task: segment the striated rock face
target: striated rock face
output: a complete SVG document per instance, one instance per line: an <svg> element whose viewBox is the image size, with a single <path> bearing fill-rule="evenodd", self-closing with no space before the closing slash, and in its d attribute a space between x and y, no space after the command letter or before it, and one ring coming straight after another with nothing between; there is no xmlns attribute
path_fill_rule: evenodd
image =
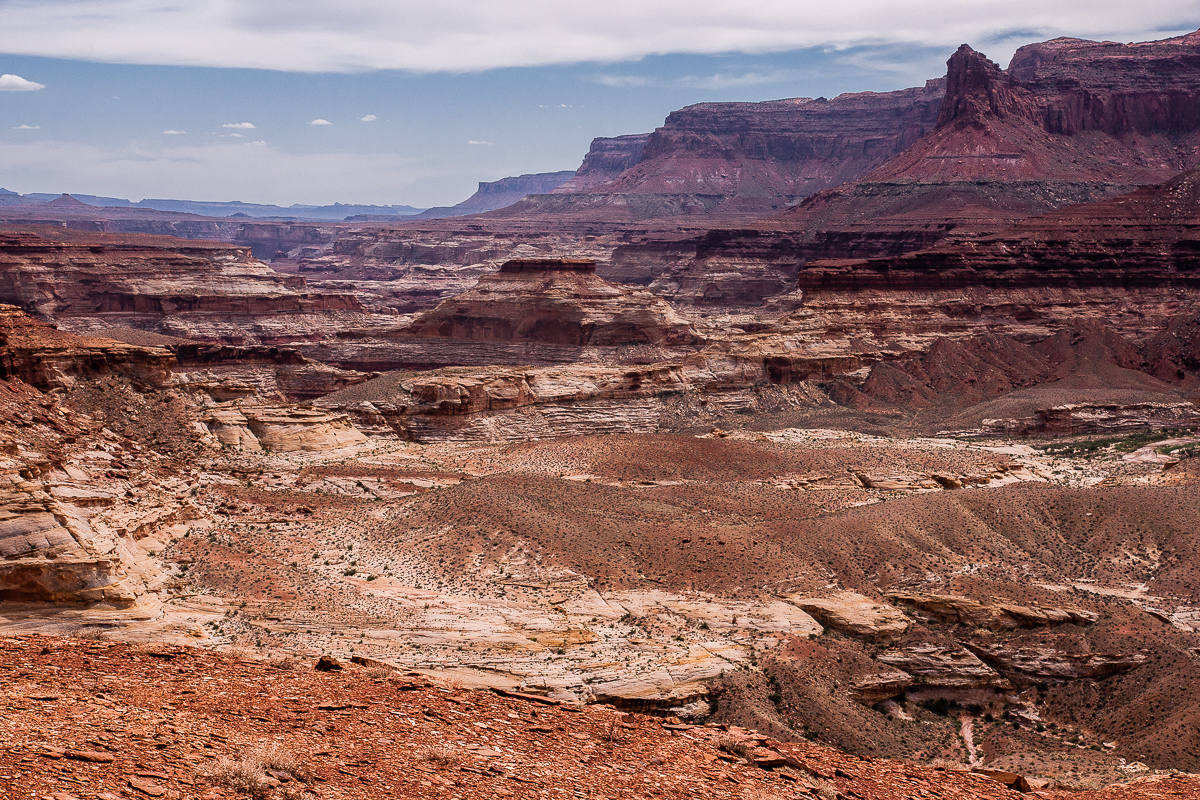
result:
<svg viewBox="0 0 1200 800"><path fill-rule="evenodd" d="M982 643L974 642L966 645L981 658L1006 673L1015 673L1014 678L1034 682L1057 681L1083 678L1098 679L1132 670L1148 661L1144 653L1123 654L1086 652L1072 652L1053 646L1016 646L997 643Z"/></svg>
<svg viewBox="0 0 1200 800"><path fill-rule="evenodd" d="M362 310L358 301L350 295L308 292L303 278L279 274L252 257L249 249L212 242L194 242L161 237L78 234L45 231L46 235L22 232L0 233L0 299L54 319L103 316L151 326L169 316L220 315L223 322L236 315L266 316L279 314Z"/></svg>
<svg viewBox="0 0 1200 800"><path fill-rule="evenodd" d="M1025 606L1009 603L982 603L965 597L901 592L888 593L889 598L898 603L912 607L923 613L943 620L971 626L998 629L1042 626L1067 623L1084 625L1096 622L1099 616L1093 612L1075 608Z"/></svg>
<svg viewBox="0 0 1200 800"><path fill-rule="evenodd" d="M949 60L946 91L935 130L900 156L840 191L818 198L788 214L796 222L825 217L836 207L873 194L876 213L892 214L887 205L890 183L917 184L925 187L904 212L915 225L936 208L945 224L988 209L993 220L1032 215L1071 203L1121 194L1136 186L1160 182L1198 163L1200 136L1197 85L1200 62L1200 36L1193 34L1175 39L1127 45L1061 39L1020 49L1006 72L964 44ZM968 207L955 209L945 191L951 187L974 199ZM988 225L987 216L980 216L970 227ZM860 202L856 207L860 215L871 207Z"/></svg>
<svg viewBox="0 0 1200 800"><path fill-rule="evenodd" d="M794 596L786 599L809 613L826 626L854 635L875 639L897 638L909 629L911 622L901 611L885 604L878 603L856 593L843 591L829 597L806 597ZM886 696L894 696L898 692L894 692Z"/></svg>
<svg viewBox="0 0 1200 800"><path fill-rule="evenodd" d="M581 165L569 181L552 190L553 194L583 192L615 179L623 172L633 167L640 161L650 134L631 134L617 137L599 137L594 139Z"/></svg>
<svg viewBox="0 0 1200 800"><path fill-rule="evenodd" d="M58 330L42 322L33 319L14 306L0 304L0 380L17 378L42 390L70 388L78 378L121 374L147 386L161 387L169 381L174 358L169 351L159 348L138 346L107 339L80 336Z"/></svg>
<svg viewBox="0 0 1200 800"><path fill-rule="evenodd" d="M756 103L706 103L670 113L664 125L648 136L638 162L616 177L608 165L622 162L639 146L638 136L596 142L575 183L579 197L532 198L511 210L515 215L546 212L631 215L644 218L693 213L765 212L786 206L809 194L860 177L902 151L934 126L943 90L941 81L929 81L925 87L886 93L843 94L831 100L802 98ZM598 172L607 182L591 183Z"/></svg>
<svg viewBox="0 0 1200 800"><path fill-rule="evenodd" d="M1174 39L1127 45L1062 39L1020 49L1007 72L965 45L949 59L945 98L940 107L936 127L894 158L856 180L809 197L771 221L696 243L694 261L672 279L692 302L725 302L728 289L706 300L707 276L744 266L755 282L763 269L789 278L792 270L820 258L894 257L905 252L929 247L945 237L995 233L1025 219L1075 204L1096 202L1164 181L1200 163L1200 119L1195 89L1200 79L1200 37L1195 34Z"/></svg>
<svg viewBox="0 0 1200 800"><path fill-rule="evenodd" d="M667 303L645 291L629 291L612 285L595 275L595 262L586 260L526 259L507 261L498 272L482 276L474 288L438 305L435 309L419 315L404 332L415 336L478 340L520 340L565 345L688 345L700 341L691 323L674 312Z"/></svg>
<svg viewBox="0 0 1200 800"><path fill-rule="evenodd" d="M997 690L1009 690L1013 685L1005 678L967 650L956 646L945 646L934 644L916 644L882 652L876 659L886 665L897 668L914 677L916 685L929 688L965 690L970 689Z"/></svg>
<svg viewBox="0 0 1200 800"><path fill-rule="evenodd" d="M54 604L52 623L68 630L90 621L105 625L157 619L162 613L154 591L162 581L162 564L149 556L199 515L187 491L188 478L161 469L167 459L110 430L102 421L62 405L62 399L88 392L87 386L43 395L15 376L0 377L0 603L6 624L26 610ZM117 386L126 380L116 372L77 375L80 384ZM171 415L162 393L142 383L141 389L153 398L154 413L163 417ZM128 394L120 402L130 402Z"/></svg>
<svg viewBox="0 0 1200 800"><path fill-rule="evenodd" d="M985 284L995 287L1026 288L1040 286L1096 287L1167 286L1197 287L1200 280L1200 170L1190 170L1160 185L1143 188L1104 202L1071 206L1019 223L997 234L949 241L932 248L897 257L849 261L813 261L799 272L799 286L805 290L878 287L938 290Z"/></svg>
<svg viewBox="0 0 1200 800"><path fill-rule="evenodd" d="M200 419L200 423L223 445L250 451L266 450L272 452L325 451L361 444L366 441L366 436L352 425L347 415L285 407L269 407L229 406L210 409Z"/></svg>

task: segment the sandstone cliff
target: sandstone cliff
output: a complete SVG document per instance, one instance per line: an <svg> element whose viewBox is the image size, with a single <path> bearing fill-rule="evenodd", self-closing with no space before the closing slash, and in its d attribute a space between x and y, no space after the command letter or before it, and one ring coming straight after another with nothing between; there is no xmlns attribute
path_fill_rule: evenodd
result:
<svg viewBox="0 0 1200 800"><path fill-rule="evenodd" d="M1193 34L1175 39L1126 45L1061 39L1020 49L1007 72L964 44L949 60L945 94L934 128L894 158L856 180L810 196L773 220L736 230L716 231L692 244L691 261L659 280L658 290L690 301L720 304L752 302L764 290L789 290L791 272L805 263L820 258L888 257L931 246L943 238L995 233L1025 219L1074 204L1096 202L1164 181L1200 163L1200 121L1195 110L1200 38ZM744 283L724 277L734 270L748 275Z"/></svg>
<svg viewBox="0 0 1200 800"><path fill-rule="evenodd" d="M632 134L614 137L599 137L593 140L588 152L572 178L550 192L555 194L580 192L588 190L617 178L620 174L634 166L641 160L649 134Z"/></svg>
<svg viewBox="0 0 1200 800"><path fill-rule="evenodd" d="M45 323L34 320L14 306L0 305L0 380L18 379L43 391L70 388L77 379L120 374L146 386L161 387L169 382L174 359L170 352L159 348L138 346L96 337L84 337L58 330Z"/></svg>
<svg viewBox="0 0 1200 800"><path fill-rule="evenodd" d="M560 188L555 197L531 197L505 214L574 213L598 217L639 218L701 213L761 213L786 206L814 192L857 178L904 150L934 126L943 89L941 81L930 81L924 87L886 93L845 94L834 98L802 98L756 103L708 103L688 107L671 113L663 125L647 137L638 161L616 176L609 165L623 163L640 142L634 137L597 141L574 182ZM603 183L590 176L597 173L607 179Z"/></svg>

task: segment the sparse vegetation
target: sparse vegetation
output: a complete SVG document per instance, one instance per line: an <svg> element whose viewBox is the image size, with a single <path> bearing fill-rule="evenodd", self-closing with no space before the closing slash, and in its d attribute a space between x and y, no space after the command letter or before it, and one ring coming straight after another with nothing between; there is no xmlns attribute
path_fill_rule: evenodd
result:
<svg viewBox="0 0 1200 800"><path fill-rule="evenodd" d="M214 764L201 768L198 774L212 783L252 798L264 797L272 785L271 770L299 780L303 774L301 763L292 752L277 744L260 746L238 758L221 757Z"/></svg>

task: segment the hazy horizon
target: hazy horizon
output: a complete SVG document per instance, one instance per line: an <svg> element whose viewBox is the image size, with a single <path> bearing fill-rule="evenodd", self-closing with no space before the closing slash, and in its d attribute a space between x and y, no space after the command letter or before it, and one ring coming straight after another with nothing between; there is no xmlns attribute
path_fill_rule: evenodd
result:
<svg viewBox="0 0 1200 800"><path fill-rule="evenodd" d="M23 194L67 192L129 199L164 198L273 204L454 205L474 192L479 181L577 168L593 137L650 132L677 108L697 102L762 100L905 88L944 74L944 60L964 41L1003 65L1019 45L1064 35L1121 41L1166 38L1200 27L1194 4L1172 0L1149 9L1111 3L1063 3L1048 11L1035 3L926 3L902 9L872 0L856 0L831 9L813 4L747 3L734 12L714 3L616 2L601 19L564 4L450 3L433 10L413 3L355 2L331 11L317 3L212 3L199 8L168 7L136 0L0 1L0 169L0 186Z"/></svg>

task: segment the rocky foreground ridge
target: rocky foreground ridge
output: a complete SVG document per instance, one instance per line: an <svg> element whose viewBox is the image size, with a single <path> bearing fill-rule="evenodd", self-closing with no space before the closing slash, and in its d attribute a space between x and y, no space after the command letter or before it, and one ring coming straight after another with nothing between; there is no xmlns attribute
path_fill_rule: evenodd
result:
<svg viewBox="0 0 1200 800"><path fill-rule="evenodd" d="M58 332L10 311L11 338L74 352L77 366L37 390L10 372L3 384L6 491L3 499L0 625L9 635L40 631L300 653L368 657L382 666L426 670L481 685L755 728L780 740L811 735L857 753L961 763L1065 780L1073 769L1105 782L1150 771L1136 764L1187 766L1188 717L1158 705L1165 692L1192 710L1195 586L1187 537L1193 534L1190 480L1164 463L1109 461L1081 476L1075 464L1025 445L875 438L835 431L779 430L614 437L612 420L644 404L649 431L662 429L676 401L720 403L721 391L581 400L536 395L592 367L508 369L511 391L473 394L483 372L380 376L394 401L418 388L411 408L343 399L339 407L299 408L253 395L219 402L186 364L158 383L95 354L109 352L161 364L170 351ZM1075 588L1090 574L1105 588L1145 585L1131 600L1114 604ZM1075 525L1077 503L1095 504L1100 530ZM1120 492L1153 493L1148 508L1134 508ZM513 422L533 408L553 423ZM631 391L629 366L607 373ZM694 426L697 417L683 405L677 417ZM1109 489L1083 490L1089 481L1107 481Z"/></svg>
<svg viewBox="0 0 1200 800"><path fill-rule="evenodd" d="M469 691L411 672L331 661L314 671L312 661L239 659L182 647L129 645L22 636L0 641L0 671L10 678L0 699L5 746L0 752L0 788L7 796L98 797L230 798L249 795L261 797L425 798L437 793L465 798L558 796L565 788L597 798L640 797L851 798L882 800L929 795L950 800L1000 800L1024 796L1005 784L1030 788L1021 776L1002 772L932 769L889 760L855 758L815 744L782 742L732 725L691 726L598 706L580 709L517 693ZM1157 800L1200 792L1200 780L1188 774L1165 774L1092 793L1043 791L1040 797L1082 800Z"/></svg>

